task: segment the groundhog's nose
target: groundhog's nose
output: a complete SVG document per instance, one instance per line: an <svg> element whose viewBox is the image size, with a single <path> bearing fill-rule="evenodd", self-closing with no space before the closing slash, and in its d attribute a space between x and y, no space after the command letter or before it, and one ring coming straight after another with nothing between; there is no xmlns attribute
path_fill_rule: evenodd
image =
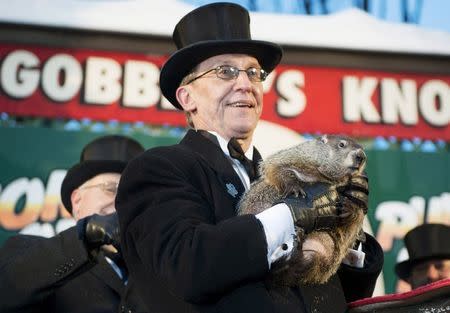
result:
<svg viewBox="0 0 450 313"><path fill-rule="evenodd" d="M355 155L355 161L357 166L360 167L365 163L366 159L366 155L362 149L358 149Z"/></svg>

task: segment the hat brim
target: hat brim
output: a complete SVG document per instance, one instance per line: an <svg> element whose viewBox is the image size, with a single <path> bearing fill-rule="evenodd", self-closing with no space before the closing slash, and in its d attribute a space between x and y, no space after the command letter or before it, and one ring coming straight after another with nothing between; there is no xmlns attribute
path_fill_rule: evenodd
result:
<svg viewBox="0 0 450 313"><path fill-rule="evenodd" d="M403 280L407 281L410 276L413 266L414 266L419 263L430 260L435 259L450 259L450 254L435 254L429 256L418 258L407 260L404 261L396 264L394 269L397 276Z"/></svg>
<svg viewBox="0 0 450 313"><path fill-rule="evenodd" d="M229 40L219 41L221 40L199 42L183 48L174 53L166 62L161 70L160 77L160 87L164 96L177 108L183 110L176 98L176 91L184 77L190 73L199 63L211 57L222 54L247 54L255 57L259 62L262 68L270 73L280 62L282 54L282 50L280 46L274 43L264 41L252 40Z"/></svg>
<svg viewBox="0 0 450 313"><path fill-rule="evenodd" d="M61 188L61 199L63 204L68 211L72 214L72 210L71 195L73 191L85 182L90 179L99 174L106 173L122 173L127 163L125 162L114 160L91 160L87 161L81 162L69 169L62 183Z"/></svg>

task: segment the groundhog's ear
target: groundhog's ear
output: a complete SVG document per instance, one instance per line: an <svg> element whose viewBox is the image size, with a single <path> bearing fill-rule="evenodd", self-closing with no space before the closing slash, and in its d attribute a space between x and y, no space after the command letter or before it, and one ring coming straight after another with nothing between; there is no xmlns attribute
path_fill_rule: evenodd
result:
<svg viewBox="0 0 450 313"><path fill-rule="evenodd" d="M328 142L328 138L327 135L324 135L320 137L320 141L326 144Z"/></svg>
<svg viewBox="0 0 450 313"><path fill-rule="evenodd" d="M308 175L308 173L299 171L297 169L293 168L286 168L285 171L288 172L292 173L299 181L304 182L313 182L317 181L317 178L313 175Z"/></svg>

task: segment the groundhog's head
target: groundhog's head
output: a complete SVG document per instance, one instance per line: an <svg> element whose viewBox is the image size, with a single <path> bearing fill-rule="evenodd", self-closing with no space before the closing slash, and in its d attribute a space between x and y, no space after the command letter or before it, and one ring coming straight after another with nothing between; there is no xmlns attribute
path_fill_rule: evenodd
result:
<svg viewBox="0 0 450 313"><path fill-rule="evenodd" d="M324 135L317 139L320 143L329 147L330 148L325 150L328 151L328 155L324 156L324 160L319 167L319 171L325 176L334 181L339 181L345 177L349 178L351 176L362 173L365 167L367 157L361 145L351 138L346 136L336 135Z"/></svg>

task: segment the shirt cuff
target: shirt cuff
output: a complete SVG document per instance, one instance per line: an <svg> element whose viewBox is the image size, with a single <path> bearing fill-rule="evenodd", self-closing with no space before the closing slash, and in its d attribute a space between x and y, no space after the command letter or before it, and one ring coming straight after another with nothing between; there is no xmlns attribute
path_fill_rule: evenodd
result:
<svg viewBox="0 0 450 313"><path fill-rule="evenodd" d="M291 212L287 205L283 203L279 203L256 215L256 218L262 223L266 237L267 243L267 255L269 267L270 268L272 263L284 256L288 256L291 252L293 248L295 234L295 230Z"/></svg>

